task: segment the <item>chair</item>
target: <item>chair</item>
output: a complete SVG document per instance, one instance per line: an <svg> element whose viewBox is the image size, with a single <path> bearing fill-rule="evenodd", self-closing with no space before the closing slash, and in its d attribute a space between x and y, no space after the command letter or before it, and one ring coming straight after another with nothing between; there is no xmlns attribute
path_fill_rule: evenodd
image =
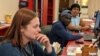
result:
<svg viewBox="0 0 100 56"><path fill-rule="evenodd" d="M51 30L52 26L53 25L48 25L46 26L42 26L41 29L41 33L42 33L48 36Z"/></svg>
<svg viewBox="0 0 100 56"><path fill-rule="evenodd" d="M51 30L52 26L53 25L49 25L45 26L42 26L41 28L41 32L49 37L50 36L48 36ZM60 51L61 53L61 48L59 43L57 42L55 42L51 45L54 47L54 51L55 50L57 55L59 55Z"/></svg>
<svg viewBox="0 0 100 56"><path fill-rule="evenodd" d="M0 42L3 40L4 36L0 36Z"/></svg>

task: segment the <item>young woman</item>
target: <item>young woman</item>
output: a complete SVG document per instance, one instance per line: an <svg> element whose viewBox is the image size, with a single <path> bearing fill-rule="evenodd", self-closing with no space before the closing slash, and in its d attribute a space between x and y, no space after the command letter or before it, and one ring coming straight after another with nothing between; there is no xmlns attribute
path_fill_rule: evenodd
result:
<svg viewBox="0 0 100 56"><path fill-rule="evenodd" d="M47 36L40 33L41 31L40 27L39 26L40 24L38 16L32 11L26 8L21 8L23 9L19 9L16 13L14 17L11 25L8 31L5 36L5 38L1 45L0 46L0 56L56 56L56 55L53 49ZM40 44L39 43L39 42L43 45L45 46L45 49L44 52Z"/></svg>

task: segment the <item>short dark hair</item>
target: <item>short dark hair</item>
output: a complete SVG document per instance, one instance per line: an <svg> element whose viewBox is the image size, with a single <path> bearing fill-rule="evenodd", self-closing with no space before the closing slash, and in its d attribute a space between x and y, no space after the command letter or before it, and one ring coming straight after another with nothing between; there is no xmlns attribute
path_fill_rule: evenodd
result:
<svg viewBox="0 0 100 56"><path fill-rule="evenodd" d="M71 5L70 10L72 10L74 8L79 8L79 12L80 10L80 5L76 3L75 3Z"/></svg>
<svg viewBox="0 0 100 56"><path fill-rule="evenodd" d="M61 14L60 18L59 19L62 23L62 24L66 26L70 23L71 19L71 15L72 14L68 13L68 10L64 10Z"/></svg>

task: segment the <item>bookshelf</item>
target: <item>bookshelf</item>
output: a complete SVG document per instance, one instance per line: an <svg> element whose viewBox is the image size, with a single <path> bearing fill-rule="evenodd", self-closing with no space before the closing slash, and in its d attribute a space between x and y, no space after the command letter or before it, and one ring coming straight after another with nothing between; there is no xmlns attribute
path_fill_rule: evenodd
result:
<svg viewBox="0 0 100 56"><path fill-rule="evenodd" d="M37 7L37 11L39 16L40 24L41 22L42 23L41 18L42 20L41 16L42 18L41 11L42 13L41 8L41 0L38 0ZM42 25L42 24L41 24L41 25Z"/></svg>
<svg viewBox="0 0 100 56"><path fill-rule="evenodd" d="M52 24L53 20L53 0L38 0L38 9L40 21L42 26L47 25L48 25Z"/></svg>
<svg viewBox="0 0 100 56"><path fill-rule="evenodd" d="M47 15L48 13L47 18L47 25L48 25L52 24L53 20L53 0L48 0L48 6Z"/></svg>
<svg viewBox="0 0 100 56"><path fill-rule="evenodd" d="M19 6L21 4L22 7L19 8L26 7L30 9L38 12L39 17L41 25L44 25L42 26L47 25L48 25L52 24L53 20L53 6L54 0L20 0L19 2Z"/></svg>

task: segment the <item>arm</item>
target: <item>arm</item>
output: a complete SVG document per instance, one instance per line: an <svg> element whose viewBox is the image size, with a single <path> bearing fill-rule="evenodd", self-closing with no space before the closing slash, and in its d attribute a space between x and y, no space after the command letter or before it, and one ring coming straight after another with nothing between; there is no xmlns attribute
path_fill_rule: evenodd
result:
<svg viewBox="0 0 100 56"><path fill-rule="evenodd" d="M70 30L86 30L90 28L90 26L87 26L83 20L81 18L80 21L80 25L78 26L73 26L71 23L66 27Z"/></svg>
<svg viewBox="0 0 100 56"><path fill-rule="evenodd" d="M42 52L41 55L43 53L43 54L48 56L51 55L49 56L55 55L55 54L54 50L53 50L49 40L47 36L43 34L37 34L36 38L37 37L36 39L45 46L46 51L46 55L44 51L44 53L41 51L41 48L40 51ZM39 49L38 47L37 49Z"/></svg>
<svg viewBox="0 0 100 56"><path fill-rule="evenodd" d="M80 18L80 29L82 30L86 30L90 28L90 26L86 24L85 23L82 18L81 20Z"/></svg>
<svg viewBox="0 0 100 56"><path fill-rule="evenodd" d="M64 29L60 29L56 31L56 35L60 37L61 37L62 40L76 40L81 38L82 36L78 34L77 35L73 35L70 31Z"/></svg>
<svg viewBox="0 0 100 56"><path fill-rule="evenodd" d="M80 20L80 26L85 26L85 23L81 17Z"/></svg>
<svg viewBox="0 0 100 56"><path fill-rule="evenodd" d="M80 28L80 26L73 26L71 23L66 27L70 30L79 30Z"/></svg>
<svg viewBox="0 0 100 56"><path fill-rule="evenodd" d="M58 24L60 25L56 25L55 28L55 34L63 40L66 40L64 41L69 40L76 40L81 38L81 35L74 35L66 28L63 27L65 26Z"/></svg>
<svg viewBox="0 0 100 56"><path fill-rule="evenodd" d="M37 45L32 45L35 46L34 49L34 51L35 55L33 56L56 56L54 49L52 47L52 52L50 53L48 53L47 49L43 50L43 49L40 44L40 43L35 44Z"/></svg>

